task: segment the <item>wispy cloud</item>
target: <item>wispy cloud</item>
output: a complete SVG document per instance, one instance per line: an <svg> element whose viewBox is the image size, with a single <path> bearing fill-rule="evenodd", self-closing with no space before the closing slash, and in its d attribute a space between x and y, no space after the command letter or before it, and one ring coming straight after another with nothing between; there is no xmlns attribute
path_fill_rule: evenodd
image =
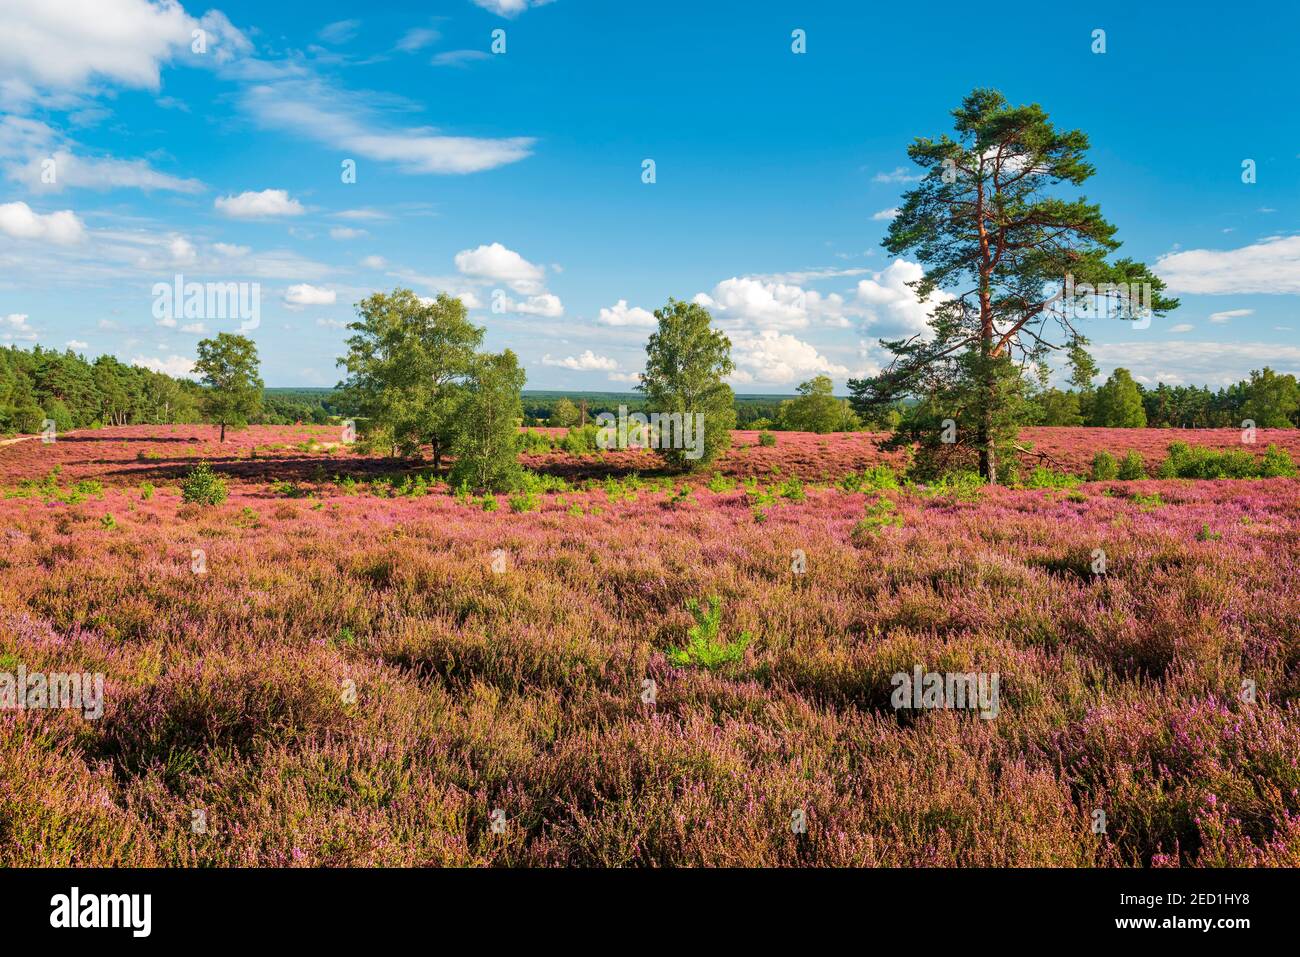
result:
<svg viewBox="0 0 1300 957"><path fill-rule="evenodd" d="M317 35L320 40L329 44L345 44L355 37L361 25L361 21L356 19L345 19L328 24L319 31Z"/></svg>
<svg viewBox="0 0 1300 957"><path fill-rule="evenodd" d="M904 167L898 167L889 172L879 172L873 178L873 182L884 183L902 183L915 182L920 180L924 177L921 173L912 171Z"/></svg>
<svg viewBox="0 0 1300 957"><path fill-rule="evenodd" d="M533 137L482 138L446 135L433 128L401 128L388 125L360 100L316 78L283 78L274 83L260 83L247 88L242 98L242 105L262 127L295 134L360 157L396 164L403 172L427 174L467 174L517 162L532 154Z"/></svg>
<svg viewBox="0 0 1300 957"><path fill-rule="evenodd" d="M484 51L472 49L459 49L436 54L430 61L431 65L438 66L448 66L463 67L474 61L488 59L490 55Z"/></svg>
<svg viewBox="0 0 1300 957"><path fill-rule="evenodd" d="M1300 294L1300 236L1270 238L1244 247L1227 250L1196 249L1170 253L1158 258L1153 269L1166 283L1172 293L1231 294Z"/></svg>

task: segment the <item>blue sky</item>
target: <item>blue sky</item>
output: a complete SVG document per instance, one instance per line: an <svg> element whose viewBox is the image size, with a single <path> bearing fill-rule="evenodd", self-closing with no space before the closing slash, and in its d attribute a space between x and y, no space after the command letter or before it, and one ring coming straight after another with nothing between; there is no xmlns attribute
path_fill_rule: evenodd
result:
<svg viewBox="0 0 1300 957"><path fill-rule="evenodd" d="M1058 125L1087 131L1098 175L1083 190L1119 228L1124 254L1152 263L1184 305L1144 330L1101 319L1087 328L1103 371L1125 364L1142 380L1221 385L1264 365L1300 374L1300 101L1294 94L1295 7L1263 11L1188 3L1169 16L1131 3L1091 4L1086 12L1005 5L974 27L968 6L769 2L629 4L578 0L449 0L431 3L223 2L217 8L133 0L0 0L0 343L73 348L183 374L201 337L242 325L224 317L157 317L155 283L258 282L262 301L256 339L268 385L334 385L353 302L395 285L464 295L491 348L514 348L534 389L625 390L640 369L652 311L670 296L703 301L733 340L738 392L785 392L819 372L837 380L873 371L884 358L875 340L921 329L926 309L905 285L920 269L880 249L889 214L913 174L904 152L911 138L950 130L949 112L973 86L995 86L1014 102L1040 102ZM791 51L794 29L806 31L806 53ZM1245 159L1255 160L1255 183L1241 181ZM343 182L343 161L356 162L356 182ZM1092 53L1096 29L1105 30L1105 53ZM654 160L655 183L643 183L644 160ZM504 31L505 52L491 52L496 30Z"/></svg>

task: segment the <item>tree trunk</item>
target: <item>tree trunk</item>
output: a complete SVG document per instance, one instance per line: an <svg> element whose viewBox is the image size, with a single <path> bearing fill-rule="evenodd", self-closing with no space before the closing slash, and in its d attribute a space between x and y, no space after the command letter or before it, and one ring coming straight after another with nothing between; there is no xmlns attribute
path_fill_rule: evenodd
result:
<svg viewBox="0 0 1300 957"><path fill-rule="evenodd" d="M986 393L981 412L980 433L979 439L981 447L980 458L981 474L989 484L997 485L997 464L996 443L993 425L993 408L997 395L997 383L990 364L986 371ZM986 360L991 361L991 356L986 350Z"/></svg>
<svg viewBox="0 0 1300 957"><path fill-rule="evenodd" d="M981 179L977 189L976 211L981 251L979 286L980 318L980 346L982 359L980 373L983 379L984 393L977 432L980 474L990 484L997 484L996 444L993 427L994 404L997 396L997 383L992 364L994 330L990 291L992 264L984 213L984 187L981 161Z"/></svg>
<svg viewBox="0 0 1300 957"><path fill-rule="evenodd" d="M226 423L222 422L220 424L220 442L224 443L225 436L226 430Z"/></svg>
<svg viewBox="0 0 1300 957"><path fill-rule="evenodd" d="M440 470L441 457L442 453L441 444L436 434L431 441L431 446L433 457L433 467L436 475Z"/></svg>

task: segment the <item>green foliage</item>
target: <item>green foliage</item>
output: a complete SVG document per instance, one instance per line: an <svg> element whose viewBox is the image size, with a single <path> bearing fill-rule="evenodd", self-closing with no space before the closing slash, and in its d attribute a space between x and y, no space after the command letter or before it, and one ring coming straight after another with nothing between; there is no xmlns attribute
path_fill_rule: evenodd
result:
<svg viewBox="0 0 1300 957"><path fill-rule="evenodd" d="M763 430L759 435L759 445L763 447L774 447L777 442L775 434L770 431Z"/></svg>
<svg viewBox="0 0 1300 957"><path fill-rule="evenodd" d="M1135 504L1141 507L1142 511L1147 512L1153 511L1166 505L1159 493L1145 494L1134 494L1131 501Z"/></svg>
<svg viewBox="0 0 1300 957"><path fill-rule="evenodd" d="M1163 478L1216 479L1264 478L1295 476L1296 467L1287 451L1271 444L1259 458L1244 450L1217 450L1176 441L1168 447L1167 457L1161 464L1158 475Z"/></svg>
<svg viewBox="0 0 1300 957"><path fill-rule="evenodd" d="M348 372L340 397L364 419L367 434L392 444L404 455L414 455L428 442L437 468L463 423L462 408L466 380L474 373L476 351L485 331L469 322L463 302L444 293L427 303L408 288L376 293L357 304L357 319L347 327L354 333L347 341L348 354L338 361Z"/></svg>
<svg viewBox="0 0 1300 957"><path fill-rule="evenodd" d="M1037 395L1033 401L1039 411L1035 421L1037 425L1057 427L1083 425L1083 420L1079 396L1072 392L1066 392L1056 389L1048 389Z"/></svg>
<svg viewBox="0 0 1300 957"><path fill-rule="evenodd" d="M696 501L693 496L691 486L682 484L670 493L666 503L671 507L693 505Z"/></svg>
<svg viewBox="0 0 1300 957"><path fill-rule="evenodd" d="M714 472L707 484L708 489L715 493L723 493L728 492L734 489L736 485L735 480L729 477L724 476L719 472Z"/></svg>
<svg viewBox="0 0 1300 957"><path fill-rule="evenodd" d="M1091 424L1100 427L1125 428L1143 428L1148 423L1139 388L1127 369L1117 368L1103 386L1097 390L1093 403Z"/></svg>
<svg viewBox="0 0 1300 957"><path fill-rule="evenodd" d="M100 522L101 526L107 530L116 530L119 526L111 512L104 515Z"/></svg>
<svg viewBox="0 0 1300 957"><path fill-rule="evenodd" d="M1266 366L1262 371L1252 371L1245 389L1247 396L1241 410L1242 420L1250 420L1259 428L1288 428L1292 426L1300 407L1300 388L1295 377L1289 374L1279 375Z"/></svg>
<svg viewBox="0 0 1300 957"><path fill-rule="evenodd" d="M193 422L199 421L199 399L203 391L196 381L173 379L165 374L124 364L112 356L102 356L91 362L69 349L62 353L37 346L28 351L14 347L0 348L0 434L35 434L41 432L45 418L53 420L58 433L105 424Z"/></svg>
<svg viewBox="0 0 1300 957"><path fill-rule="evenodd" d="M833 383L829 376L820 375L797 386L798 397L781 403L779 417L781 428L792 431L827 433L835 432L845 420L841 402L833 396Z"/></svg>
<svg viewBox="0 0 1300 957"><path fill-rule="evenodd" d="M540 473L522 469L518 484L519 488L540 493L560 493L572 490L572 486L563 478L545 473ZM639 481L634 473L625 478L623 482L627 488L632 489L636 488Z"/></svg>
<svg viewBox="0 0 1300 957"><path fill-rule="evenodd" d="M982 497L985 481L979 473L971 470L958 470L941 475L927 484L909 485L910 489L925 498L942 498L951 501L977 501Z"/></svg>
<svg viewBox="0 0 1300 957"><path fill-rule="evenodd" d="M566 397L558 400L552 408L548 420L548 424L553 427L571 428L578 425L581 421L581 413L577 406Z"/></svg>
<svg viewBox="0 0 1300 957"><path fill-rule="evenodd" d="M207 462L200 462L189 473L181 485L181 495L183 503L207 506L217 506L226 500L228 493L226 482L211 469Z"/></svg>
<svg viewBox="0 0 1300 957"><path fill-rule="evenodd" d="M520 393L526 377L513 351L507 350L500 354L487 354L474 357L457 414L458 421L452 440L452 450L457 457L451 473L452 485L466 480L473 488L500 491L510 491L519 484L522 474L516 452L516 435L522 412Z"/></svg>
<svg viewBox="0 0 1300 957"><path fill-rule="evenodd" d="M535 511L540 505L540 497L535 491L521 490L510 494L507 500L512 513L519 513Z"/></svg>
<svg viewBox="0 0 1300 957"><path fill-rule="evenodd" d="M1023 487L1030 489L1072 489L1078 486L1082 480L1076 476L1055 471L1040 464L1033 469L1023 483Z"/></svg>
<svg viewBox="0 0 1300 957"><path fill-rule="evenodd" d="M885 370L870 379L849 381L855 407L863 416L909 395L921 401L903 420L895 446L918 442L918 475L928 476L956 468L977 468L986 479L995 482L1017 425L1027 417L1020 363L1039 365L1062 338L1076 341L1075 312L1086 288L1106 282L1150 291L1150 311L1160 315L1178 304L1162 295L1163 282L1139 262L1108 259L1120 246L1099 208L1067 188L1081 186L1095 171L1085 158L1089 140L1082 131L1055 129L1039 104L1013 106L995 89L975 89L954 112L955 137L917 138L908 148L909 157L922 168L919 183L906 194L882 244L894 255L912 255L926 268L915 294L930 307L930 335L882 342L895 358ZM1118 297L1124 318L1138 318L1144 297ZM943 418L957 422L957 441L941 444L939 437ZM957 289L970 293L941 299L936 292ZM1066 276L1078 284L1073 295L1066 289Z"/></svg>
<svg viewBox="0 0 1300 957"><path fill-rule="evenodd" d="M560 448L567 453L580 455L593 453L599 451L598 437L601 430L593 423L582 427L572 427L559 442Z"/></svg>
<svg viewBox="0 0 1300 957"><path fill-rule="evenodd" d="M1283 477L1295 477L1298 469L1287 451L1273 444L1269 444L1257 465L1257 475L1262 478Z"/></svg>
<svg viewBox="0 0 1300 957"><path fill-rule="evenodd" d="M743 632L735 641L727 641L720 636L721 616L721 600L717 595L707 598L708 608L703 610L696 599L688 599L686 605L695 622L688 630L688 643L682 648L670 648L667 652L668 661L679 667L698 666L712 671L742 660L746 649L753 640L750 632Z"/></svg>
<svg viewBox="0 0 1300 957"><path fill-rule="evenodd" d="M1119 473L1118 463L1112 454L1105 450L1097 452L1093 459L1091 470L1091 477L1093 481L1104 481L1116 479Z"/></svg>
<svg viewBox="0 0 1300 957"><path fill-rule="evenodd" d="M1120 480L1128 481L1135 480L1141 480L1147 478L1146 467L1141 455L1135 450L1129 450L1119 464L1117 476Z"/></svg>
<svg viewBox="0 0 1300 957"><path fill-rule="evenodd" d="M1087 338L1076 333L1071 336L1067 352L1070 372L1069 381L1072 387L1085 397L1092 394L1094 381L1099 372L1098 366L1086 348L1089 343ZM1082 424L1080 423L1061 423L1065 424Z"/></svg>
<svg viewBox="0 0 1300 957"><path fill-rule="evenodd" d="M1243 450L1219 450L1198 446L1192 446L1182 442L1174 442L1168 447L1167 456L1160 469L1160 477L1198 479L1251 478L1260 476L1260 466L1253 455Z"/></svg>
<svg viewBox="0 0 1300 957"><path fill-rule="evenodd" d="M207 389L203 397L203 407L206 417L220 425L222 442L227 428L243 428L260 409L263 385L258 373L259 360L255 344L248 337L227 333L219 333L215 339L202 340L198 343L195 369Z"/></svg>
<svg viewBox="0 0 1300 957"><path fill-rule="evenodd" d="M519 433L517 443L518 451L533 454L551 452L556 448L555 443L549 436L531 429L526 429Z"/></svg>
<svg viewBox="0 0 1300 957"><path fill-rule="evenodd" d="M1015 462L1019 424L1029 418L1028 384L1010 355L984 356L974 344L957 353L943 374L936 374L928 379L927 394L921 401L906 409L894 435L881 446L886 449L916 448L907 475L918 481L929 481L948 473L975 471L984 476L991 464L996 476L998 464Z"/></svg>
<svg viewBox="0 0 1300 957"><path fill-rule="evenodd" d="M153 484L149 482L143 482L140 487L140 491L141 499L145 501L151 500L155 493L155 488Z"/></svg>
<svg viewBox="0 0 1300 957"><path fill-rule="evenodd" d="M273 480L269 486L269 491L274 495L289 498L305 498L310 496L311 491L290 480Z"/></svg>
<svg viewBox="0 0 1300 957"><path fill-rule="evenodd" d="M860 473L849 473L842 477L838 484L841 489L848 492L893 490L899 487L898 475L890 467L883 465L874 465Z"/></svg>
<svg viewBox="0 0 1300 957"><path fill-rule="evenodd" d="M663 414L701 415L703 434L699 457L693 457L693 449L665 447L676 443L663 442L657 451L669 468L680 470L705 468L729 445L736 418L733 391L723 380L735 368L730 356L731 342L725 335L711 327L711 316L702 305L670 299L667 305L655 312L659 327L648 339L645 371L637 388L645 393L649 410Z"/></svg>
<svg viewBox="0 0 1300 957"><path fill-rule="evenodd" d="M853 541L859 543L866 538L878 536L885 528L900 527L904 524L902 517L896 513L896 503L892 499L882 495L866 505L864 518L854 525L851 535Z"/></svg>

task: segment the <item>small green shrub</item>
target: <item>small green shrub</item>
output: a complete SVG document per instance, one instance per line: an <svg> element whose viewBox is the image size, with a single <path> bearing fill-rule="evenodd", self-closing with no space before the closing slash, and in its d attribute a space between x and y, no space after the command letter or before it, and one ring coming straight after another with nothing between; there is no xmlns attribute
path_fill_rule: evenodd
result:
<svg viewBox="0 0 1300 957"><path fill-rule="evenodd" d="M1143 459L1136 450L1129 450L1119 464L1117 477L1123 481L1140 480L1148 477Z"/></svg>
<svg viewBox="0 0 1300 957"><path fill-rule="evenodd" d="M865 517L856 524L851 533L852 540L856 543L860 543L867 538L878 536L883 529L891 527L900 527L904 524L902 517L896 514L896 504L892 499L882 496L866 506Z"/></svg>
<svg viewBox="0 0 1300 957"><path fill-rule="evenodd" d="M926 498L946 498L952 501L977 501L982 497L985 480L975 471L957 471L945 473L928 484L916 485L911 486L912 490Z"/></svg>
<svg viewBox="0 0 1300 957"><path fill-rule="evenodd" d="M775 434L769 431L765 430L759 433L759 444L763 447L772 447L776 445L777 440Z"/></svg>
<svg viewBox="0 0 1300 957"><path fill-rule="evenodd" d="M1080 483L1080 479L1075 476L1058 472L1039 464L1032 470L1022 486L1031 489L1071 489L1077 487Z"/></svg>
<svg viewBox="0 0 1300 957"><path fill-rule="evenodd" d="M536 454L554 451L556 446L549 435L528 429L520 433L517 440L519 452Z"/></svg>
<svg viewBox="0 0 1300 957"><path fill-rule="evenodd" d="M155 488L152 483L144 482L140 488L141 500L148 501L152 499L155 493Z"/></svg>
<svg viewBox="0 0 1300 957"><path fill-rule="evenodd" d="M673 664L680 667L696 665L709 670L717 669L741 660L746 649L753 640L749 632L743 632L736 641L729 642L720 637L721 605L719 596L711 596L708 600L708 609L704 610L696 599L688 599L686 605L696 622L688 630L688 642L684 648L670 648L667 653L668 660Z"/></svg>
<svg viewBox="0 0 1300 957"><path fill-rule="evenodd" d="M207 462L199 462L182 482L181 495L183 503L207 506L215 506L224 502L228 494L227 484L220 476L213 472Z"/></svg>
<svg viewBox="0 0 1300 957"><path fill-rule="evenodd" d="M736 485L735 480L724 476L718 472L714 472L707 484L708 489L715 493L723 493L728 492L734 489Z"/></svg>
<svg viewBox="0 0 1300 957"><path fill-rule="evenodd" d="M570 428L559 444L563 451L573 454L588 454L599 450L597 439L600 430L594 425L590 424L582 427Z"/></svg>
<svg viewBox="0 0 1300 957"><path fill-rule="evenodd" d="M1205 480L1231 478L1251 478L1260 476L1261 466L1251 454L1243 450L1219 450L1198 446L1190 446L1182 441L1169 444L1167 457L1162 463L1159 474L1163 478L1184 478Z"/></svg>
<svg viewBox="0 0 1300 957"><path fill-rule="evenodd" d="M507 501L511 512L516 513L530 512L536 510L540 504L540 497L536 492L528 490L520 490L510 494Z"/></svg>
<svg viewBox="0 0 1300 957"><path fill-rule="evenodd" d="M1091 477L1093 481L1102 481L1113 480L1118 477L1118 461L1107 451L1100 451L1093 458L1091 470Z"/></svg>
<svg viewBox="0 0 1300 957"><path fill-rule="evenodd" d="M1290 455L1285 449L1280 448L1274 444L1269 444L1257 465L1257 473L1261 478L1282 477L1295 477L1297 473L1297 468Z"/></svg>
<svg viewBox="0 0 1300 957"><path fill-rule="evenodd" d="M306 497L310 494L309 491L298 485L297 483L285 480L277 480L270 483L270 490L273 494L289 498L301 498Z"/></svg>
<svg viewBox="0 0 1300 957"><path fill-rule="evenodd" d="M1140 494L1134 495L1131 501L1138 506L1144 511L1149 512L1164 506L1165 504L1159 493L1155 493L1148 495Z"/></svg>

